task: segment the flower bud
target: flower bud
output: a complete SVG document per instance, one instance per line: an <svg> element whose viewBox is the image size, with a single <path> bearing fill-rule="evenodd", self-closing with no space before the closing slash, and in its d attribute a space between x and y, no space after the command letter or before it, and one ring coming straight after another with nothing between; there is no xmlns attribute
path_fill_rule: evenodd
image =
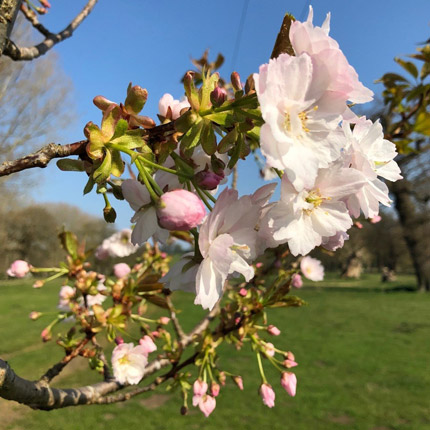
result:
<svg viewBox="0 0 430 430"><path fill-rule="evenodd" d="M275 348L273 344L269 342L265 344L265 354L269 357L273 357L275 354Z"/></svg>
<svg viewBox="0 0 430 430"><path fill-rule="evenodd" d="M22 260L15 260L11 265L7 271L7 274L12 277L22 278L30 271L31 267L26 261Z"/></svg>
<svg viewBox="0 0 430 430"><path fill-rule="evenodd" d="M41 312L33 311L29 314L29 318L32 320L36 320L42 316L42 313Z"/></svg>
<svg viewBox="0 0 430 430"><path fill-rule="evenodd" d="M222 105L226 99L227 97L227 93L225 89L218 86L210 93L210 99L213 106L218 107Z"/></svg>
<svg viewBox="0 0 430 430"><path fill-rule="evenodd" d="M118 278L123 278L127 276L131 271L130 267L125 263L118 263L113 266L114 275Z"/></svg>
<svg viewBox="0 0 430 430"><path fill-rule="evenodd" d="M236 72L233 72L231 75L231 82L233 87L235 91L241 91L243 87L240 79L240 75Z"/></svg>
<svg viewBox="0 0 430 430"><path fill-rule="evenodd" d="M281 332L277 327L273 325L269 325L267 329L267 331L270 335L275 336L277 336L281 334Z"/></svg>
<svg viewBox="0 0 430 430"><path fill-rule="evenodd" d="M37 280L35 283L34 281L33 288L39 288L43 287L45 282L42 280Z"/></svg>
<svg viewBox="0 0 430 430"><path fill-rule="evenodd" d="M378 215L374 216L374 217L370 219L370 222L373 224L375 224L381 221L382 219L383 218L379 215Z"/></svg>
<svg viewBox="0 0 430 430"><path fill-rule="evenodd" d="M122 337L118 336L117 337L116 336L114 340L116 344L116 345L120 345L120 344L124 343L124 341Z"/></svg>
<svg viewBox="0 0 430 430"><path fill-rule="evenodd" d="M226 378L225 372L221 371L218 376L219 381L222 386L226 385L225 384Z"/></svg>
<svg viewBox="0 0 430 430"><path fill-rule="evenodd" d="M271 386L267 383L263 383L260 388L260 394L262 398L264 404L270 408L271 408L275 406L275 393Z"/></svg>
<svg viewBox="0 0 430 430"><path fill-rule="evenodd" d="M210 190L214 190L224 178L224 176L221 176L211 171L207 170L208 171L202 171L198 172L195 176L196 182L199 187L203 189Z"/></svg>
<svg viewBox="0 0 430 430"><path fill-rule="evenodd" d="M109 223L114 223L116 219L116 212L114 208L110 206L106 206L103 210L103 213L105 221Z"/></svg>
<svg viewBox="0 0 430 430"><path fill-rule="evenodd" d="M246 297L247 293L247 290L245 288L241 288L239 291L239 295L243 296L241 297Z"/></svg>
<svg viewBox="0 0 430 430"><path fill-rule="evenodd" d="M47 328L45 328L41 333L41 337L43 341L43 342L47 342L47 341L51 340L52 336L50 330Z"/></svg>
<svg viewBox="0 0 430 430"><path fill-rule="evenodd" d="M200 409L207 418L211 413L212 413L216 406L216 401L214 397L208 395L204 395L201 399L198 405Z"/></svg>
<svg viewBox="0 0 430 430"><path fill-rule="evenodd" d="M243 390L244 388L243 384L243 380L241 376L234 376L233 379L236 384L240 390Z"/></svg>
<svg viewBox="0 0 430 430"><path fill-rule="evenodd" d="M220 385L215 382L212 382L211 387L211 394L213 397L217 397L219 395L220 389Z"/></svg>
<svg viewBox="0 0 430 430"><path fill-rule="evenodd" d="M104 112L106 110L112 105L115 105L116 103L112 101L109 100L103 96L99 95L99 96L94 97L93 102L95 106Z"/></svg>
<svg viewBox="0 0 430 430"><path fill-rule="evenodd" d="M166 325L170 322L170 318L165 316L161 317L159 319L160 324L165 325Z"/></svg>
<svg viewBox="0 0 430 430"><path fill-rule="evenodd" d="M293 274L291 280L291 285L296 288L301 288L303 285L303 281L301 275L296 273L297 274Z"/></svg>
<svg viewBox="0 0 430 430"><path fill-rule="evenodd" d="M183 405L180 410L180 414L184 416L188 414L188 407L184 405Z"/></svg>
<svg viewBox="0 0 430 430"><path fill-rule="evenodd" d="M205 215L205 208L201 200L194 194L188 191L181 189L177 189L162 195L157 210L157 214L160 226L169 230L174 230L185 231L195 227L201 223Z"/></svg>
<svg viewBox="0 0 430 430"><path fill-rule="evenodd" d="M296 395L296 391L297 379L295 374L290 372L283 372L281 378L281 383L282 387L286 390L289 395L293 397Z"/></svg>

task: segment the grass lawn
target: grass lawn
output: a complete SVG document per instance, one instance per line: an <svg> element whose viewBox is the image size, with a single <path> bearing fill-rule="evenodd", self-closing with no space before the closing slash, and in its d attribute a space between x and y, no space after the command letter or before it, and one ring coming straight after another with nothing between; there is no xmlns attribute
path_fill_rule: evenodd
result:
<svg viewBox="0 0 430 430"><path fill-rule="evenodd" d="M276 392L276 408L269 409L263 405L257 392L260 384L255 357L246 345L239 353L226 344L220 350L221 368L243 375L245 388L242 392L229 380L217 399L217 408L208 419L192 407L188 416L179 416L180 396L168 393L161 387L154 396L144 395L126 403L103 406L83 406L50 412L34 411L26 407L0 399L0 429L72 430L127 429L136 428L146 430L209 429L332 430L342 429L373 430L430 430L430 295L406 291L414 284L411 276L402 276L394 283L382 286L377 275L366 275L362 281L337 280L331 276L319 286L310 282L295 293L310 304L301 308L279 309L269 312L269 322L279 327L283 334L274 340L279 347L293 351L299 364L297 368L298 386L296 398L289 397L280 386L278 373L264 363L267 376ZM11 281L0 283L0 357L7 360L19 375L34 380L61 357L61 350L53 342L42 344L39 335L47 320L30 321L27 314L33 310L47 311L56 305L58 286L49 285L35 291L28 282ZM83 359L77 358L58 380L58 386L75 386L94 382L99 376L89 371ZM201 311L194 306L190 295L179 294L176 301L183 310L184 325L190 328Z"/></svg>

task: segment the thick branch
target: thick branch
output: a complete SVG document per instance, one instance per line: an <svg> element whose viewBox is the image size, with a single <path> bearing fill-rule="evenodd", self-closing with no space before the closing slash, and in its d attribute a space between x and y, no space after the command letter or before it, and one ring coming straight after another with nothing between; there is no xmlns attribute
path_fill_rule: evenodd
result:
<svg viewBox="0 0 430 430"><path fill-rule="evenodd" d="M73 155L80 155L85 153L85 148L88 142L87 140L80 141L71 144L61 145L52 143L45 146L36 152L13 161L6 161L0 165L0 177L5 176L27 169L36 167L45 168L52 159L67 157Z"/></svg>
<svg viewBox="0 0 430 430"><path fill-rule="evenodd" d="M97 0L89 0L88 2L82 10L64 30L56 34L49 33L43 26L43 32L41 27L37 29L42 33L46 35L49 34L42 43L31 47L20 47L16 45L9 39L7 41L3 53L5 55L16 61L28 61L39 57L49 51L56 44L72 36L75 30L89 14L92 10L97 2ZM33 22L31 23L37 28Z"/></svg>
<svg viewBox="0 0 430 430"><path fill-rule="evenodd" d="M19 8L21 0L0 0L0 58L2 54L7 42L13 27Z"/></svg>

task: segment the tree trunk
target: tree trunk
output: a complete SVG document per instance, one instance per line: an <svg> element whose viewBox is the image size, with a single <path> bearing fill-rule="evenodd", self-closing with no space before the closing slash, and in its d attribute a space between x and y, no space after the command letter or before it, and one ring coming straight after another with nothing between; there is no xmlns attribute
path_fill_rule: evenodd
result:
<svg viewBox="0 0 430 430"><path fill-rule="evenodd" d="M21 2L21 0L0 0L0 57L1 57L7 41L11 33Z"/></svg>
<svg viewBox="0 0 430 430"><path fill-rule="evenodd" d="M430 228L429 218L428 214L417 212L415 204L412 198L411 192L413 185L405 178L405 179L389 184L390 190L395 198L395 205L403 231L403 235L405 239L413 263L419 290L423 291L430 292L430 241L427 233Z"/></svg>

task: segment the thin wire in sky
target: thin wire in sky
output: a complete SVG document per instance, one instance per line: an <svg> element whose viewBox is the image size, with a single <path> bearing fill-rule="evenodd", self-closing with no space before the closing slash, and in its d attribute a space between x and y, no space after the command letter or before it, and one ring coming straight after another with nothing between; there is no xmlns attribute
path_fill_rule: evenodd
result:
<svg viewBox="0 0 430 430"><path fill-rule="evenodd" d="M245 20L249 3L249 0L244 0L244 2L240 20L235 45L232 58L232 64L231 68L233 71L236 64L236 63L239 51L241 41L242 37Z"/></svg>
<svg viewBox="0 0 430 430"><path fill-rule="evenodd" d="M306 14L307 10L309 10L309 6L311 5L312 1L313 0L305 0L305 3L301 13L300 12L299 21L302 22L303 22L304 19Z"/></svg>

